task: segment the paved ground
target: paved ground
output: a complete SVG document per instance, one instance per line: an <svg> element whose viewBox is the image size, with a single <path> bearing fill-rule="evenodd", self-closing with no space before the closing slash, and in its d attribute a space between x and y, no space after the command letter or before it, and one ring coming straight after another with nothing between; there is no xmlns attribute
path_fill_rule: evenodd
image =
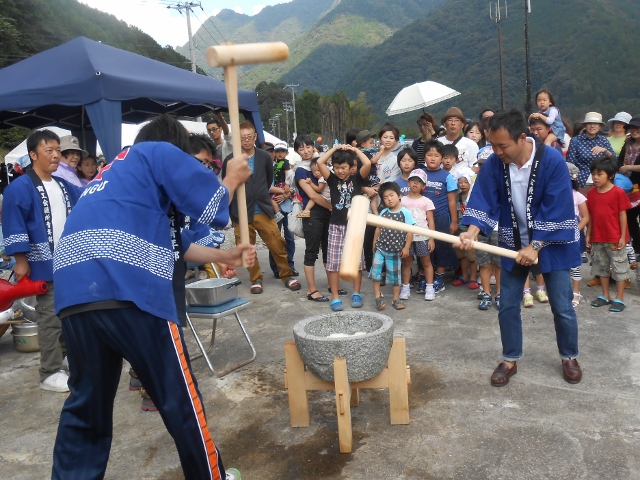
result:
<svg viewBox="0 0 640 480"><path fill-rule="evenodd" d="M387 393L381 390L363 391L360 406L353 409L354 454L338 454L336 409L331 392L310 393L311 427L290 429L283 378L285 341L292 340L292 326L302 318L329 310L329 306L306 301L304 281L301 292L291 293L270 275L265 275L265 291L242 316L258 350L257 361L222 379L211 376L202 359L193 361L213 434L227 465L240 468L244 479L567 479L640 479L640 299L635 278L625 314L613 314L582 304L578 309L583 383L573 386L563 382L549 306L538 304L524 312L525 356L519 364L519 372L505 388L491 388L488 378L501 357L496 309L481 313L476 307L475 292L450 286L431 303L412 297L405 311L384 310L395 321L395 335L406 337L413 382L409 392L411 425L390 426ZM10 334L0 339L0 479L48 479L59 412L66 396L39 390L37 383L38 354L15 353ZM141 412L139 396L127 389L128 376L124 369L115 407L113 446L106 479L182 479L182 475L174 445L157 414ZM218 351L218 369L246 353L231 319L221 322L218 339L225 347ZM365 309L374 311L371 282L365 281ZM245 270L240 275L240 294L248 296L248 278ZM594 298L600 291L582 286L586 302ZM258 254L264 268L267 264L264 249ZM302 265L300 243L296 265ZM190 351L194 351L191 335L187 334ZM208 325L199 320L203 334Z"/></svg>

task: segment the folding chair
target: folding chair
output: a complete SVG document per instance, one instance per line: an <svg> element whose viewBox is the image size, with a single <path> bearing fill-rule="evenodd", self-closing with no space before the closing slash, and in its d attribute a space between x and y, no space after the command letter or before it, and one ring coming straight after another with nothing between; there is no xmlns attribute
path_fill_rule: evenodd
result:
<svg viewBox="0 0 640 480"><path fill-rule="evenodd" d="M186 306L186 313L187 322L194 336L201 353L191 356L191 361L203 356L212 373L220 377L222 377L254 361L256 357L256 350L240 318L238 312L251 305L251 300L239 297L223 304L215 306ZM217 323L217 319L234 315L239 325L246 340L252 351L252 355L250 359L235 364L221 372L215 372L210 356L214 346ZM213 319L211 341L209 346L205 348L198 334L192 321L192 318ZM219 278L216 266L212 264L214 271Z"/></svg>

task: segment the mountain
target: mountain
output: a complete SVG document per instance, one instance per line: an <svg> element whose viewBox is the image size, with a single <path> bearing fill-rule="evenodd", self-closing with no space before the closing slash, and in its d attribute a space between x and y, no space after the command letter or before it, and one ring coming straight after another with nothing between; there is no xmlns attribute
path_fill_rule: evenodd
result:
<svg viewBox="0 0 640 480"><path fill-rule="evenodd" d="M207 47L227 42L246 43L261 42L282 41L289 44L307 32L317 21L337 4L341 0L295 0L288 3L267 6L254 16L240 14L228 9L224 9L218 14L207 19L193 35L196 63L208 73L217 78L222 78L220 69L213 69L206 64L205 54ZM189 59L189 45L185 44L175 50ZM248 69L244 66L243 71Z"/></svg>
<svg viewBox="0 0 640 480"><path fill-rule="evenodd" d="M640 11L637 0L535 0L529 18L530 59L533 94L539 89L546 88L552 92L564 118L574 121L582 119L586 111L596 110L609 119L618 111L640 112L638 81L640 77L640 56L633 54L640 42ZM484 107L500 108L500 92L497 29L495 22L490 19L486 0L449 0L442 5L398 31L378 47L362 56L343 72L333 72L350 99L365 91L379 118L384 117L384 112L395 96L404 86L427 80L439 82L460 91L461 95L428 109L439 118L449 106L458 105L468 117L476 117ZM502 19L506 106L522 108L525 102L525 82L524 1L509 3L508 17ZM399 123L415 121L416 113L392 118Z"/></svg>
<svg viewBox="0 0 640 480"><path fill-rule="evenodd" d="M176 52L170 47L161 47L154 39L137 28L131 26L111 15L85 5L75 0L0 0L0 67L4 67L44 50L57 46L79 36L84 36L103 43L183 68L190 69L190 63L187 58Z"/></svg>
<svg viewBox="0 0 640 480"><path fill-rule="evenodd" d="M131 27L114 16L89 7L75 0L0 0L0 68L8 66L37 53L55 47L81 35L121 49L129 51L185 69L190 69L190 63L186 58L169 47L162 47L151 37L135 27ZM24 129L13 128L0 131L0 150L11 149L21 142L29 132Z"/></svg>
<svg viewBox="0 0 640 480"><path fill-rule="evenodd" d="M341 73L350 67L356 60L373 51L383 42L416 18L423 16L433 8L443 3L446 0L406 0L402 1L376 0L343 0L313 26L308 34L289 44L291 53L288 61L280 64L270 64L259 66L248 75L245 84L250 87L253 80L276 79L282 82L299 84L311 90L326 94L344 87L340 81Z"/></svg>

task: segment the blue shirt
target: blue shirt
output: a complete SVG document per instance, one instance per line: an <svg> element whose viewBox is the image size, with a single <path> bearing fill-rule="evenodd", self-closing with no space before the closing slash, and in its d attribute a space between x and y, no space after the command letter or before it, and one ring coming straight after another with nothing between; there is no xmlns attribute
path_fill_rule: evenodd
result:
<svg viewBox="0 0 640 480"><path fill-rule="evenodd" d="M394 181L400 188L401 194L402 196L406 196L409 192L408 180L405 179L401 177L397 177Z"/></svg>
<svg viewBox="0 0 640 480"><path fill-rule="evenodd" d="M85 191L67 219L64 230L54 253L55 308L57 314L63 309L81 304L112 300L133 302L139 309L161 318L179 323L173 286L174 267L180 256L176 251L177 241L172 239L169 216L172 204L181 213L201 224L221 228L228 222L229 192L218 180L214 172L202 165L199 161L169 143L161 142L143 142L124 150L90 183L94 187Z"/></svg>
<svg viewBox="0 0 640 480"><path fill-rule="evenodd" d="M611 160L616 163L617 157L608 139L600 134L590 139L585 133L583 133L572 138L567 152L566 163L572 163L579 168L578 178L578 182L581 187L584 187L590 174L590 167L591 163L594 159L603 154L594 155L590 152L596 145L604 148L613 154Z"/></svg>
<svg viewBox="0 0 640 480"><path fill-rule="evenodd" d="M251 172L252 175L254 175L255 165L255 152L254 155L253 155L247 159ZM254 214L257 214L264 213L262 209L260 207L257 202L256 202L254 206Z"/></svg>
<svg viewBox="0 0 640 480"><path fill-rule="evenodd" d="M448 192L452 192L457 191L458 187L455 179L450 173L443 169L433 171L424 169L427 175L427 184L423 195L430 199L433 203L435 207L434 216L441 216L449 214Z"/></svg>

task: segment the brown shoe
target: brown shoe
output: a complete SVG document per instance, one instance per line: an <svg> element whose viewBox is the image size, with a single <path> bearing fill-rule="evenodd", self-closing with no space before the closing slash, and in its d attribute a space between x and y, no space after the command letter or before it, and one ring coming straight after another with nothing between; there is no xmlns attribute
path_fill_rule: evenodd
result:
<svg viewBox="0 0 640 480"><path fill-rule="evenodd" d="M600 278L599 277L595 277L586 284L590 287L600 286L601 284Z"/></svg>
<svg viewBox="0 0 640 480"><path fill-rule="evenodd" d="M581 368L578 363L576 359L571 359L567 360L562 360L563 376L566 382L572 384L576 384L580 382L582 378L582 373Z"/></svg>
<svg viewBox="0 0 640 480"><path fill-rule="evenodd" d="M511 368L506 362L501 362L498 366L494 371L491 377L491 386L499 387L507 385L511 376L515 375L517 372L517 366L516 362Z"/></svg>

